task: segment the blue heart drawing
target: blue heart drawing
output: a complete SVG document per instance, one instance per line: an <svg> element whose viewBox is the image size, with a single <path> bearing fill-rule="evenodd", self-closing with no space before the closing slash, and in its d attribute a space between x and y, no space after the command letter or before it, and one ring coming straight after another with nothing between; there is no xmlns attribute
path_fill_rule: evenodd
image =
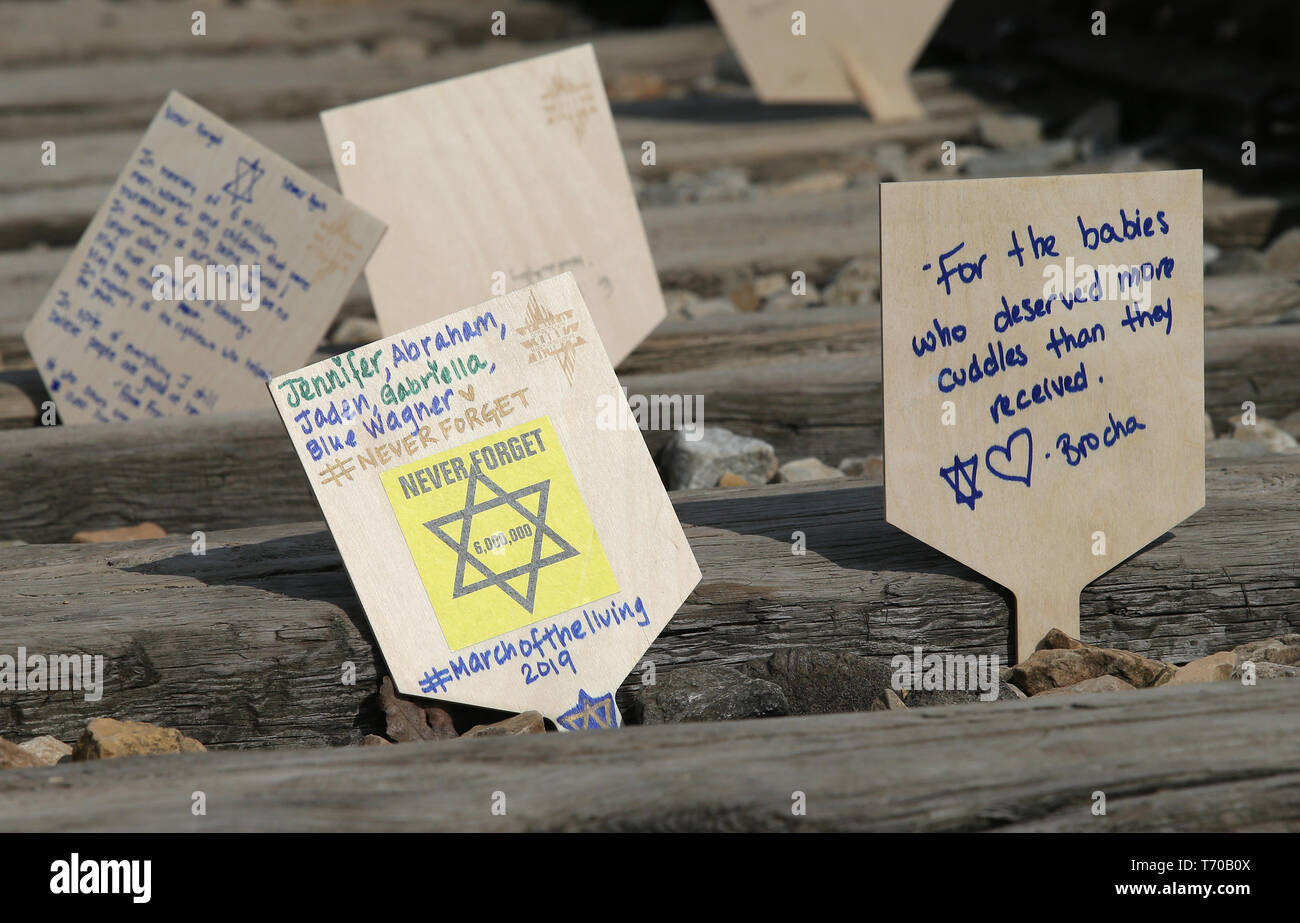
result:
<svg viewBox="0 0 1300 923"><path fill-rule="evenodd" d="M1032 436L1029 428L1023 427L1010 435L1005 446L993 445L987 450L985 458L986 468L993 474L1003 480L1021 482L1026 486L1030 486L1033 456L1032 445ZM1012 445L1023 436L1027 442L1023 466L1023 475L1015 473L1005 473L999 470L994 464L994 457L995 453L1005 458L1005 466L1009 468L1012 463Z"/></svg>

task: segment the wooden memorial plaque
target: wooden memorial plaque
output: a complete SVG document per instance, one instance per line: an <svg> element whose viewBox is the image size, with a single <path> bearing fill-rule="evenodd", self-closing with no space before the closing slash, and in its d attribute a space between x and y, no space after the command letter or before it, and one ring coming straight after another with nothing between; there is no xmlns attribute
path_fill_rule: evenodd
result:
<svg viewBox="0 0 1300 923"><path fill-rule="evenodd" d="M367 269L367 279L382 331L389 335L566 271L573 272L589 301L591 313L609 356L617 366L667 313L592 46L585 45L324 112L322 118L344 194L381 217L390 229Z"/></svg>
<svg viewBox="0 0 1300 923"><path fill-rule="evenodd" d="M909 72L949 6L950 0L801 0L782 4L771 0L709 0L712 10L737 55L759 99L767 103L861 103L877 121L917 120L925 113L910 84Z"/></svg>
<svg viewBox="0 0 1300 923"><path fill-rule="evenodd" d="M31 354L64 422L72 424L239 411L265 405L265 382L275 373L300 365L309 358L382 235L384 225L334 191L182 95L173 91L163 104L23 334Z"/></svg>
<svg viewBox="0 0 1300 923"><path fill-rule="evenodd" d="M401 692L512 711L536 709L566 730L619 725L613 693L697 583L701 574L637 426L598 426L602 404L625 399L572 274L566 273L275 379L269 385L396 683Z"/></svg>
<svg viewBox="0 0 1300 923"><path fill-rule="evenodd" d="M1200 171L884 184L881 188L882 326L886 520L1015 592L1017 655L1022 661L1053 626L1079 637L1079 593L1086 584L1133 554L1204 505L1202 205Z"/></svg>

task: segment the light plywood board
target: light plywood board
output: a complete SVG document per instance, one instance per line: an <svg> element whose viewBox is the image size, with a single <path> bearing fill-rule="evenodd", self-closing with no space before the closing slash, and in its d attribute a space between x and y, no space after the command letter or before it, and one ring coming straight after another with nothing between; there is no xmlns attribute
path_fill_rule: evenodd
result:
<svg viewBox="0 0 1300 923"><path fill-rule="evenodd" d="M536 709L565 729L617 726L613 692L696 585L701 575L572 274L566 273L275 379L269 386L398 687L401 692L513 711Z"/></svg>
<svg viewBox="0 0 1300 923"><path fill-rule="evenodd" d="M910 84L908 73L950 4L950 0L802 0L709 0L713 12L737 55L760 100L770 103L829 103L860 102L877 121L916 120L926 115Z"/></svg>
<svg viewBox="0 0 1300 923"><path fill-rule="evenodd" d="M23 337L64 422L72 424L231 412L266 406L265 383L272 375L306 362L384 231L383 224L323 184L182 95L170 93L40 305Z"/></svg>
<svg viewBox="0 0 1300 923"><path fill-rule="evenodd" d="M888 184L881 186L882 258L882 325L886 514L888 521L1015 592L1018 656L1023 660L1051 627L1077 638L1079 590L1204 505L1202 205L1200 170L1110 175Z"/></svg>
<svg viewBox="0 0 1300 923"><path fill-rule="evenodd" d="M594 321L611 359L618 364L667 314L592 46L582 46L325 112L322 117L344 194L382 217L390 229L366 272L380 328L388 334L422 324L491 297L566 271L573 272L587 298ZM344 144L355 144L355 164L343 160Z"/></svg>

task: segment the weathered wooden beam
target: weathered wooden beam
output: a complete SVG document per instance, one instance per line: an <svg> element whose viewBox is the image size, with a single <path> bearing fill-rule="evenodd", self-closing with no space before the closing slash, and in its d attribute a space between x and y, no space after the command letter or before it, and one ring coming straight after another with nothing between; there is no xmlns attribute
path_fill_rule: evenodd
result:
<svg viewBox="0 0 1300 923"><path fill-rule="evenodd" d="M191 11L143 3L112 3L105 0L59 0L55 2L8 4L0 10L0 62L9 67L58 62L62 64L107 58L150 59L182 55L191 58L252 50L265 53L301 54L341 45L371 45L396 38L421 40L429 51L455 43L475 43L490 40L491 13L456 0L423 0L419 2L354 5L316 5L309 9L265 5L254 9L221 0L207 4L206 33L198 38L191 33ZM510 37L524 40L552 39L579 23L576 16L559 4L506 0L495 7L506 13Z"/></svg>
<svg viewBox="0 0 1300 923"><path fill-rule="evenodd" d="M14 832L127 831L494 831L890 831L1271 832L1300 830L1300 683L1278 679L1252 688L1226 683L1050 699L899 711L632 728L611 731L288 752L220 753L104 760L0 773L0 825ZM204 791L212 810L200 817L188 810L194 790ZM793 816L790 799L796 790L805 793L807 814ZM1106 792L1106 815L1092 815L1092 791ZM506 792L509 810L501 815L490 810L495 792Z"/></svg>
<svg viewBox="0 0 1300 923"><path fill-rule="evenodd" d="M723 165L751 166L763 179L791 175L797 171L864 158L876 144L891 141L911 143L972 136L980 102L951 88L942 70L914 74L917 91L926 103L929 117L919 122L879 123L869 120L856 106L765 106L749 96L670 98L612 103L616 127L629 169L651 181L673 170L704 170ZM58 169L44 165L30 153L40 149L41 138L17 138L0 141L0 160L10 167L0 179L0 193L35 192L81 186L97 189L98 204L137 144L143 125L129 129L64 134L58 140ZM298 118L241 120L235 126L304 169L333 177L333 162L318 116ZM656 164L642 163L642 143L654 139L657 149Z"/></svg>
<svg viewBox="0 0 1300 923"><path fill-rule="evenodd" d="M1283 325L1247 326L1206 331L1204 339L1205 357L1205 409L1221 429L1224 420L1242 413L1242 402L1249 400L1255 402L1258 414L1280 419L1300 407L1300 375L1296 375L1297 359L1300 355L1300 324Z"/></svg>
<svg viewBox="0 0 1300 923"><path fill-rule="evenodd" d="M318 516L315 500L278 417L271 411L146 421L117 426L28 426L9 432L0 448L0 475L14 501L0 507L0 536L33 541L67 541L77 531L152 520L172 531L227 528L298 520ZM816 455L833 459L879 451L879 360L850 352L805 359L793 358L755 365L619 376L629 395L683 395L688 401L702 395L704 423L750 433L769 440L782 458ZM22 373L0 373L0 412L24 408L28 425L45 399L34 370ZM673 433L661 428L643 432L650 450L658 452ZM90 487L90 493L68 489L69 480Z"/></svg>
<svg viewBox="0 0 1300 923"><path fill-rule="evenodd" d="M876 348L879 341L879 305L857 306L728 315L691 320L671 319L660 326L618 367L621 375L661 373L703 368L718 368L753 364L774 360L835 353L852 354ZM33 369L15 369L0 373L0 429L30 426L46 393ZM337 353L342 347L324 343L316 354L321 357Z"/></svg>
<svg viewBox="0 0 1300 923"><path fill-rule="evenodd" d="M878 254L878 203L876 190L855 189L833 194L722 203L651 207L641 212L662 285L666 287L683 287L708 294L756 272L803 270L811 276L837 268L851 258ZM21 335L72 249L64 248L0 254L0 356L17 358L26 355ZM356 302L369 300L362 287L354 287L344 308L345 313L374 313ZM40 205L33 214L41 224L59 220L60 212ZM4 235L4 221L0 215L0 238Z"/></svg>
<svg viewBox="0 0 1300 923"><path fill-rule="evenodd" d="M648 207L641 211L662 286L712 294L756 273L801 270L813 277L832 272L852 258L875 258L879 251L878 192L873 188L851 188L836 193L715 203ZM71 252L71 247L0 252L0 358L21 357L25 352L20 335ZM0 198L0 241L25 242L49 234L70 244L78 238L85 221L102 200L102 190L82 186ZM1296 303L1295 285L1276 275L1243 281L1256 295L1238 296L1221 281L1207 281L1207 329L1269 322ZM348 295L342 313L374 316L363 281ZM321 178L333 185L333 177L321 168ZM68 199L80 200L75 207L61 203Z"/></svg>
<svg viewBox="0 0 1300 923"><path fill-rule="evenodd" d="M42 246L23 250L0 252L0 362L12 367L17 361L28 365L31 361L22 334L71 252L71 248L48 249Z"/></svg>
<svg viewBox="0 0 1300 923"><path fill-rule="evenodd" d="M847 455L880 454L881 416L877 308L866 307L792 312L790 316L761 314L666 325L620 368L620 378L631 394L704 395L704 422L769 440L783 458L816 455L834 464ZM1274 325L1206 331L1206 410L1220 426L1250 399L1263 416L1279 418L1300 407L1300 377L1295 376L1296 355L1300 354L1300 325ZM16 434L0 446L0 471L14 483L28 484L41 473L24 467L34 458L48 453L47 465L84 466L93 458L110 467L119 443L94 431L58 443L69 450L61 456L43 451L48 434ZM0 372L0 429L31 429L47 396L34 369ZM220 472L203 460L204 445L224 440L221 418L188 421L192 438L177 444L173 462L185 470L220 481ZM0 532L58 522L55 518L31 519L25 513L0 511ZM175 440L170 430L131 430L143 446ZM274 428L251 424L246 438L284 439ZM671 434L663 430L646 432L647 444L657 452ZM287 480L266 472L279 485L299 484L295 474ZM38 539L65 539L64 533L36 532ZM699 324L700 335L693 339L690 324ZM72 511L70 521L88 525ZM161 491L158 504L164 504L169 492Z"/></svg>
<svg viewBox="0 0 1300 923"><path fill-rule="evenodd" d="M670 373L690 369L733 367L801 356L868 352L880 348L880 308L878 304L856 306L746 313L697 318L692 320L672 319L660 325L618 368L620 375Z"/></svg>
<svg viewBox="0 0 1300 923"><path fill-rule="evenodd" d="M160 87L176 89L235 124L245 119L309 118L328 108L486 69L569 47L585 39L533 43L494 40L489 37L476 46L448 48L428 57L389 60L341 49L300 56L234 52L218 56L117 59L43 65L9 71L0 87L0 137L47 137L145 126L158 106ZM639 32L607 33L590 37L606 81L627 73L653 72L669 81L687 80L710 73L718 56L726 50L725 39L713 23ZM485 11L484 24L490 27L490 17Z"/></svg>
<svg viewBox="0 0 1300 923"><path fill-rule="evenodd" d="M854 257L870 258L879 253L879 191L873 187L847 189L835 193L711 204L694 204L645 208L642 213L655 262L662 284L704 293L718 289L719 281L738 274L801 269L811 276L830 271Z"/></svg>
<svg viewBox="0 0 1300 923"><path fill-rule="evenodd" d="M207 534L206 555L193 555L190 536L114 545L0 548L0 640L33 653L103 654L106 666L103 699L93 704L72 693L3 693L0 736L74 738L89 717L105 715L164 723L215 747L340 744L380 725L374 695L382 666L345 572L323 524L304 523ZM1008 654L1010 594L883 522L882 491L851 480L812 484L674 494L674 503L703 572L702 582L646 655L662 671L684 664L740 662L786 646L815 645L883 658L909 652L916 643L938 651ZM1081 596L1084 640L1179 662L1300 627L1300 456L1281 456L1209 465L1206 508L1169 535L1094 582ZM791 554L793 531L806 534L807 554ZM344 662L356 664L357 685L342 683Z"/></svg>
<svg viewBox="0 0 1300 923"><path fill-rule="evenodd" d="M771 444L779 458L787 460L812 455L837 465L843 457L881 453L881 380L878 350L844 352L812 357L777 357L764 363L637 375L621 375L619 379L630 395L681 395L687 401L702 397L702 421L707 425L721 427L763 439ZM656 454L673 436L672 430L643 430L647 445Z"/></svg>
<svg viewBox="0 0 1300 923"><path fill-rule="evenodd" d="M79 531L152 521L175 533L297 521L319 516L319 510L283 426L273 410L207 418L176 418L111 426L77 427L34 427L7 433L0 449L0 478L6 485L7 502L0 506L0 537L36 542L67 542Z"/></svg>
<svg viewBox="0 0 1300 923"><path fill-rule="evenodd" d="M651 182L674 170L700 171L726 165L749 167L755 180L782 180L815 169L844 167L860 171L878 144L889 142L916 145L943 140L973 138L978 114L987 108L968 94L937 84L947 74L933 71L915 73L913 83L928 112L926 118L908 122L880 123L867 119L857 106L767 106L749 97L697 98L636 103L614 103L613 109L629 170ZM656 164L643 164L641 145L644 140L656 141Z"/></svg>
<svg viewBox="0 0 1300 923"><path fill-rule="evenodd" d="M719 203L652 206L641 212L662 284L702 291L717 290L720 280L755 271L802 269L810 275L833 269L852 257L878 253L877 190L859 188L828 194ZM0 249L22 247L37 241L63 246L75 243L108 191L98 184L15 193L0 198ZM310 171L322 182L336 187L332 173L327 168ZM29 318L36 308L32 305L13 312Z"/></svg>
<svg viewBox="0 0 1300 923"><path fill-rule="evenodd" d="M77 531L152 519L175 531L237 527L300 520L316 516L316 507L277 419L270 413L169 420L103 428L33 427L48 396L35 370L0 371L0 427L25 430L9 434L0 446L0 476L19 500L0 509L0 536L36 541L64 541ZM625 363L620 376L633 393L705 394L706 420L745 429L763 413L756 403L783 381L778 371L791 365L810 373L826 390L831 387L824 371L844 379L845 365L827 369L820 364L832 357L847 363L850 393L857 388L853 374L864 349L879 336L878 309L856 307L730 316L664 323ZM780 444L788 451L802 451L807 444L800 433L810 432L804 408L794 402L778 417L788 425ZM96 496L90 501L58 491L59 481L91 470ZM878 443L878 426L869 422L880 413L867 407L846 419L849 426L865 424L864 450ZM258 477L243 479L224 467L241 459L259 459ZM856 443L858 436L836 423L824 428ZM729 383L724 368L755 365ZM765 385L760 365L765 361L779 363ZM156 471L186 472L184 478L158 480ZM646 433L655 449L662 445L668 433ZM189 490L186 480L207 485L202 493Z"/></svg>

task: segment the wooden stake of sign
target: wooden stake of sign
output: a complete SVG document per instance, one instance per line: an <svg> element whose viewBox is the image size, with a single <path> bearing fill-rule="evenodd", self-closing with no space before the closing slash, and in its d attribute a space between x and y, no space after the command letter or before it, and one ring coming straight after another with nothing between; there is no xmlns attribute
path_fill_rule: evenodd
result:
<svg viewBox="0 0 1300 923"><path fill-rule="evenodd" d="M274 374L308 359L384 231L383 224L323 184L182 95L173 91L161 107L24 333L28 348L65 423L104 422L235 411L265 406L264 382Z"/></svg>
<svg viewBox="0 0 1300 923"><path fill-rule="evenodd" d="M1052 626L1078 638L1079 590L1204 505L1202 215L1200 171L887 184L881 186L882 320L886 517L889 522L1009 588L1016 596L1018 657L1023 661Z"/></svg>
<svg viewBox="0 0 1300 923"><path fill-rule="evenodd" d="M400 692L513 711L537 709L565 730L618 725L613 692L696 585L701 575L571 273L567 273L275 379L270 388Z"/></svg>
<svg viewBox="0 0 1300 923"><path fill-rule="evenodd" d="M785 4L762 0L709 0L710 6L736 52L760 100L769 103L813 103L860 102L878 122L922 119L926 115L910 84L908 73L950 4L950 0L811 0Z"/></svg>
<svg viewBox="0 0 1300 923"><path fill-rule="evenodd" d="M382 217L391 229L367 269L367 279L381 329L390 334L566 271L572 271L589 300L592 316L611 359L618 364L667 314L592 46L582 46L321 113L344 193Z"/></svg>

